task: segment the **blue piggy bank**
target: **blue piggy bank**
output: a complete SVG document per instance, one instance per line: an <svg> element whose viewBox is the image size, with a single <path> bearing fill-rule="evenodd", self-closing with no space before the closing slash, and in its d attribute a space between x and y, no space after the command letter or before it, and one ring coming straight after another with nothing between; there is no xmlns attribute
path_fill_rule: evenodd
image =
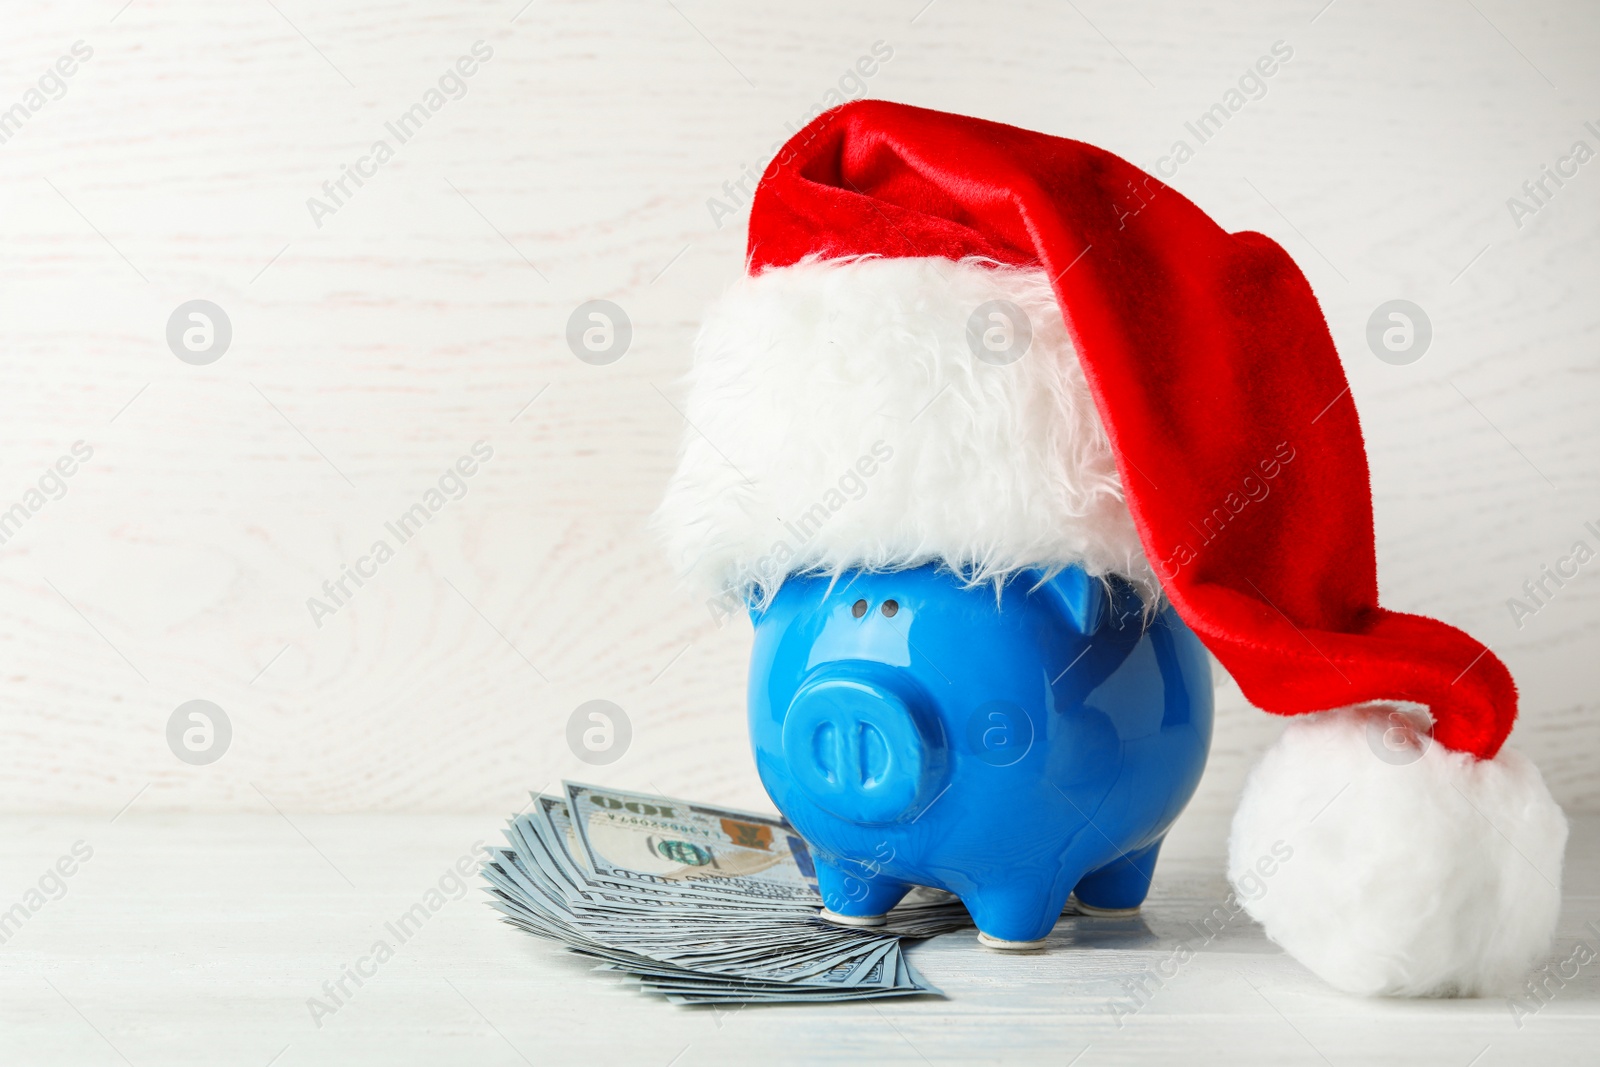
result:
<svg viewBox="0 0 1600 1067"><path fill-rule="evenodd" d="M1072 895L1087 913L1125 913L1143 904L1163 837L1196 789L1208 753L1213 714L1210 660L1201 643L1169 606L1147 617L1130 585L1107 584L1071 567L1049 578L1025 571L1002 586L969 586L947 569L932 565L914 569L788 579L765 608L751 611L755 627L749 691L750 728L759 775L772 800L811 846L828 919L872 926L914 886L940 887L961 897L987 946L1004 949L1038 948Z"/></svg>

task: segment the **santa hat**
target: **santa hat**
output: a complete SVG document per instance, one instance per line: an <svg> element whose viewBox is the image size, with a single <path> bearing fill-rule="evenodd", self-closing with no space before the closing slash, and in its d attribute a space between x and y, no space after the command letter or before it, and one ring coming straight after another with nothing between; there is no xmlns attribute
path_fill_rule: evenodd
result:
<svg viewBox="0 0 1600 1067"><path fill-rule="evenodd" d="M1249 778L1233 824L1228 871L1239 901L1279 944L1335 987L1373 995L1474 995L1506 989L1545 952L1557 917L1566 823L1535 766L1502 747L1517 712L1511 675L1488 648L1445 622L1379 607L1369 476L1356 411L1329 331L1307 280L1279 245L1257 233L1228 234L1184 197L1118 157L1082 143L903 105L863 100L823 114L794 137L767 168L751 205L748 274L712 307L697 341L683 456L658 516L680 568L716 597L766 597L790 573L944 563L978 581L1070 564L1130 579L1150 600L1163 595L1260 709L1294 717Z"/></svg>

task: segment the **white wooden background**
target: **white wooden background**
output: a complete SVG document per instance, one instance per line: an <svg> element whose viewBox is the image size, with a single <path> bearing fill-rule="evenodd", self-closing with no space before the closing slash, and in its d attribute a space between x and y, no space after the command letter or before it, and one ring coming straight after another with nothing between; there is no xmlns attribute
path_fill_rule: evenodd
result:
<svg viewBox="0 0 1600 1067"><path fill-rule="evenodd" d="M1278 39L1295 55L1172 181L1229 229L1259 229L1281 240L1311 277L1344 354L1371 451L1386 604L1439 615L1488 641L1513 669L1525 698L1515 743L1534 755L1566 805L1599 805L1600 561L1518 630L1505 602L1600 519L1598 161L1518 229L1504 202L1600 120L1600 17L1579 2L1315 0L1220 5L1009 2L806 3L337 0L13 2L0 43L0 110L81 39L95 55L0 152L0 511L81 438L95 456L0 552L0 809L111 814L133 800L139 810L506 812L548 781L570 774L730 802L762 804L742 725L748 625L723 627L675 585L643 523L663 487L682 426L671 404L700 308L742 269L743 213L718 229L706 207L881 40L895 53L867 85L871 95L982 116L1094 142L1148 167ZM469 489L319 630L304 604L477 439L496 451ZM319 230L305 204L479 39L495 54L440 113ZM1223 684L1219 735L1198 810L1220 813L1277 725ZM633 719L633 748L611 768L588 769L567 751L563 727L572 708L594 697L617 701ZM562 340L571 309L596 296L619 302L634 322L633 348L611 367L580 363ZM1417 301L1433 318L1433 348L1411 367L1380 363L1363 342L1370 311L1395 296ZM167 316L192 298L215 300L233 320L233 347L210 367L178 362L163 341ZM211 767L180 763L164 741L168 715L191 698L215 700L232 718L233 747Z"/></svg>

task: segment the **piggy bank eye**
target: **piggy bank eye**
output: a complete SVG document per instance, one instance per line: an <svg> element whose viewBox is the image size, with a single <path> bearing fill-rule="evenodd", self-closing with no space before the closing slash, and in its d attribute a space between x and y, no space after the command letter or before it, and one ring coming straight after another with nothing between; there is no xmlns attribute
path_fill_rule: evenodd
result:
<svg viewBox="0 0 1600 1067"><path fill-rule="evenodd" d="M894 617L900 608L896 600L891 599L885 601L881 606L881 612L886 617Z"/></svg>
<svg viewBox="0 0 1600 1067"><path fill-rule="evenodd" d="M851 611L853 616L858 619L863 617L866 613L868 609L868 605L866 599L860 599L853 604Z"/></svg>

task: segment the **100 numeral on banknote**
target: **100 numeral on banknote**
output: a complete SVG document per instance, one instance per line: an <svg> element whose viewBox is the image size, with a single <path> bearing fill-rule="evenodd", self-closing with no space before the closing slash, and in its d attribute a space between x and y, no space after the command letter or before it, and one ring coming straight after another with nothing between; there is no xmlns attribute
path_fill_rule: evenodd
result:
<svg viewBox="0 0 1600 1067"><path fill-rule="evenodd" d="M565 783L568 806L579 844L598 878L624 884L678 887L687 892L703 890L776 902L813 904L820 901L814 866L805 844L783 820L763 815L578 784Z"/></svg>

